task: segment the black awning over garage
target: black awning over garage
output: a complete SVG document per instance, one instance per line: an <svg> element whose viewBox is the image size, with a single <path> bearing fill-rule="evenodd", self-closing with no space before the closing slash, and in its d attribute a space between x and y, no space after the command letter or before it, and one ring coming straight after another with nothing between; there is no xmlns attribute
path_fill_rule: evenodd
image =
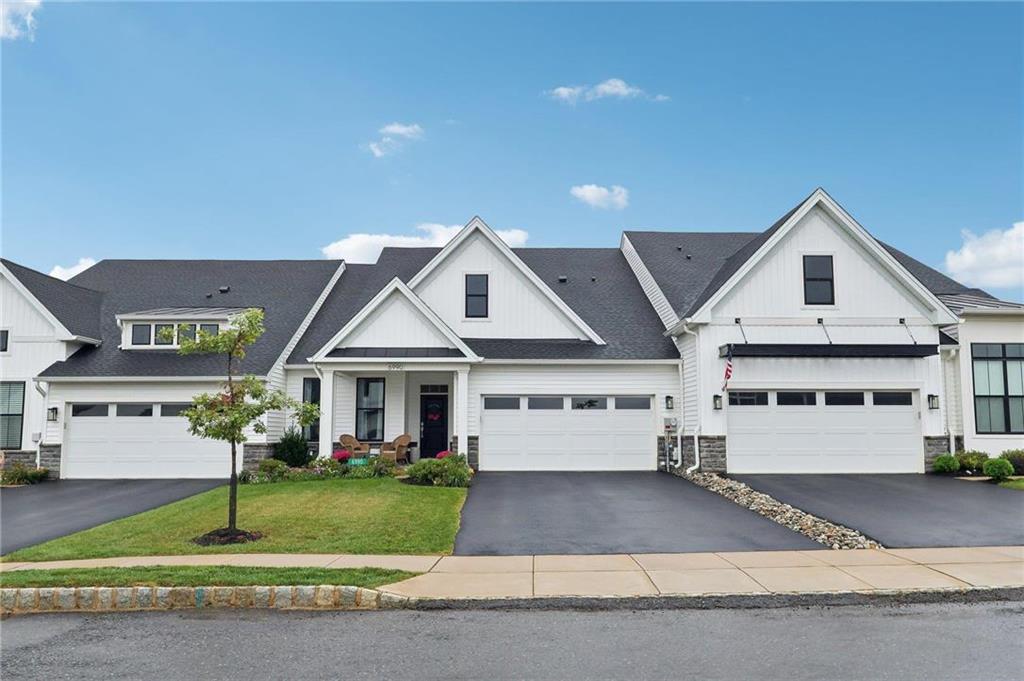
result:
<svg viewBox="0 0 1024 681"><path fill-rule="evenodd" d="M732 357L755 357L778 358L786 357L803 358L823 358L827 357L852 358L922 358L938 354L938 345L906 344L776 344L737 343L721 345L719 349L720 357L726 357L731 353Z"/></svg>

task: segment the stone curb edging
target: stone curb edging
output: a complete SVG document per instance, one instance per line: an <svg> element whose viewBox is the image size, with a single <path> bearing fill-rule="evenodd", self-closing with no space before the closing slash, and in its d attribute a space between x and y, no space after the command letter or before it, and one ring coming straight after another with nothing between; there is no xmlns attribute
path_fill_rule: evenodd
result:
<svg viewBox="0 0 1024 681"><path fill-rule="evenodd" d="M217 609L269 609L299 611L456 610L572 610L593 611L635 609L665 610L676 609L772 609L792 607L835 607L855 605L893 606L936 603L976 603L1000 601L1024 602L1024 587L973 587L965 589L896 590L761 594L717 594L665 596L511 598L473 599L413 598L362 587L323 585L319 586L153 587L0 588L0 614L4 616L60 612L95 613Z"/></svg>
<svg viewBox="0 0 1024 681"><path fill-rule="evenodd" d="M683 478L702 488L715 493L776 523L805 536L831 549L838 550L884 548L880 543L851 528L824 519L782 502L739 481L713 473L698 473L686 474L683 469L677 469L672 473Z"/></svg>
<svg viewBox="0 0 1024 681"><path fill-rule="evenodd" d="M373 610L408 607L409 597L353 586L320 585L316 586L209 586L187 587L74 587L0 588L0 616L44 612L110 612L218 608L236 609L255 608L286 610Z"/></svg>

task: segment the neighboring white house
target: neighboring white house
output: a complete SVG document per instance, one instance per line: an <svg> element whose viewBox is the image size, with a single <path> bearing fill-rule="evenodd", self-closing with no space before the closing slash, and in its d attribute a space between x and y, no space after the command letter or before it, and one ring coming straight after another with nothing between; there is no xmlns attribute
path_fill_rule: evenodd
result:
<svg viewBox="0 0 1024 681"><path fill-rule="evenodd" d="M923 472L936 455L964 446L994 453L1024 445L1024 395L1021 390L1024 308L969 289L877 240L820 189L761 233L625 232L618 248L510 248L476 217L444 248L386 248L374 265L319 261L102 261L66 284L5 261L1 328L9 338L3 366L5 446L30 453L65 477L213 477L227 474L224 447L189 436L178 413L194 392L216 389L225 371L219 358L178 355L160 326L228 324L234 311L253 306L265 309L267 333L251 350L242 367L301 400L320 403L321 419L305 435L326 456L343 433L375 445L407 432L415 440L414 456L433 456L446 448L459 451L481 470L646 470L681 465L733 472ZM283 413L268 417L268 432L245 443L245 466L265 457L288 424ZM71 309L77 325L92 323L92 336L67 327ZM26 397L19 414L14 394L21 383ZM41 355L28 345L32 338L49 349Z"/></svg>

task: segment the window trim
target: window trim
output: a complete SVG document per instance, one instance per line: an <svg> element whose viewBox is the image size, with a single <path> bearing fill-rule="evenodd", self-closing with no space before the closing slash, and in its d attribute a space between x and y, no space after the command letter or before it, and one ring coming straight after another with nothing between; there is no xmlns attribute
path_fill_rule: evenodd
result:
<svg viewBox="0 0 1024 681"><path fill-rule="evenodd" d="M1007 351L1007 345L1021 345L1017 343L971 343L970 371L971 375L972 398L972 408L974 412L974 426L976 435L995 436L1019 435L1024 434L1024 430L1013 431L1010 410L1010 401L1012 397L1024 400L1024 396L1010 395L1009 390L1009 380L1008 361L1024 361L1024 357L1008 356ZM977 361L998 363L1002 369L1003 389L1003 395L977 395L975 365ZM986 430L981 430L979 426L979 417L977 405L979 397L986 399L998 399L1002 401L1003 415L1005 430L1000 431ZM975 357L975 347L982 345L989 346L996 345L1000 346L1000 357Z"/></svg>
<svg viewBox="0 0 1024 681"><path fill-rule="evenodd" d="M5 417L18 416L19 420L19 425L17 429L17 443L13 446L7 446L5 442L0 441L0 450L20 450L24 439L25 423L25 410L26 392L27 386L25 381L2 381L0 384L9 385L21 385L21 395L20 412L2 412L0 415Z"/></svg>
<svg viewBox="0 0 1024 681"><path fill-rule="evenodd" d="M489 299L490 288L489 283L489 272L475 272L469 271L463 273L464 309L464 320L477 321L486 320L490 319L489 312L490 312ZM482 294L470 294L468 285L469 277L484 277L486 293ZM484 315L469 315L469 303L471 298L477 299L482 298L484 302Z"/></svg>
<svg viewBox="0 0 1024 681"><path fill-rule="evenodd" d="M177 345L177 328L174 323L162 322L160 323L154 323L152 329L152 342L154 346L172 347ZM171 327L171 336L169 340L161 341L159 329L162 327Z"/></svg>
<svg viewBox="0 0 1024 681"><path fill-rule="evenodd" d="M129 327L129 336L131 345L137 347L149 347L153 345L153 323L136 323L132 322ZM147 328L146 342L137 342L135 332L136 328Z"/></svg>
<svg viewBox="0 0 1024 681"><path fill-rule="evenodd" d="M803 297L803 305L808 307L817 308L835 306L836 295L835 286L835 260L834 253L819 253L809 252L801 254ZM830 285L830 298L829 302L808 302L808 296L807 283L812 282L819 282L827 281ZM829 259L831 278L813 277L808 277L807 270L807 266L808 258L819 258L826 257Z"/></svg>
<svg viewBox="0 0 1024 681"><path fill-rule="evenodd" d="M3 328L0 328L0 355L9 355L11 351L10 349L11 341L11 329L7 327Z"/></svg>
<svg viewBox="0 0 1024 681"><path fill-rule="evenodd" d="M370 442L383 442L385 437L386 429L386 414L385 410L386 406L386 381L384 376L362 376L357 378L356 383L355 416L355 423L354 427L356 439L361 441ZM381 440L373 440L360 434L359 429L359 413L363 411L381 412ZM360 393L360 386L362 382L371 382L380 382L382 387L381 394L381 407L359 407Z"/></svg>

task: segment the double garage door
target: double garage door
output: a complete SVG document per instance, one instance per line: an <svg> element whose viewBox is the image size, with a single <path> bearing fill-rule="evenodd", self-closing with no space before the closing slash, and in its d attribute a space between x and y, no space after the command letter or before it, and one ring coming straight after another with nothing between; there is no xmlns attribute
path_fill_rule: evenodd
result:
<svg viewBox="0 0 1024 681"><path fill-rule="evenodd" d="M228 478L230 470L229 446L224 442L199 438L188 433L187 422L179 413L190 405L181 403L110 404L102 403L80 403L68 405L62 477L70 478Z"/></svg>
<svg viewBox="0 0 1024 681"><path fill-rule="evenodd" d="M657 463L657 443L653 396L619 396L567 395L563 396L483 396L480 442L480 469L495 471L596 471L655 470Z"/></svg>
<svg viewBox="0 0 1024 681"><path fill-rule="evenodd" d="M923 441L921 433L919 397L916 391L795 391L729 391L727 411L728 433L726 444L728 472L738 473L923 473Z"/></svg>

